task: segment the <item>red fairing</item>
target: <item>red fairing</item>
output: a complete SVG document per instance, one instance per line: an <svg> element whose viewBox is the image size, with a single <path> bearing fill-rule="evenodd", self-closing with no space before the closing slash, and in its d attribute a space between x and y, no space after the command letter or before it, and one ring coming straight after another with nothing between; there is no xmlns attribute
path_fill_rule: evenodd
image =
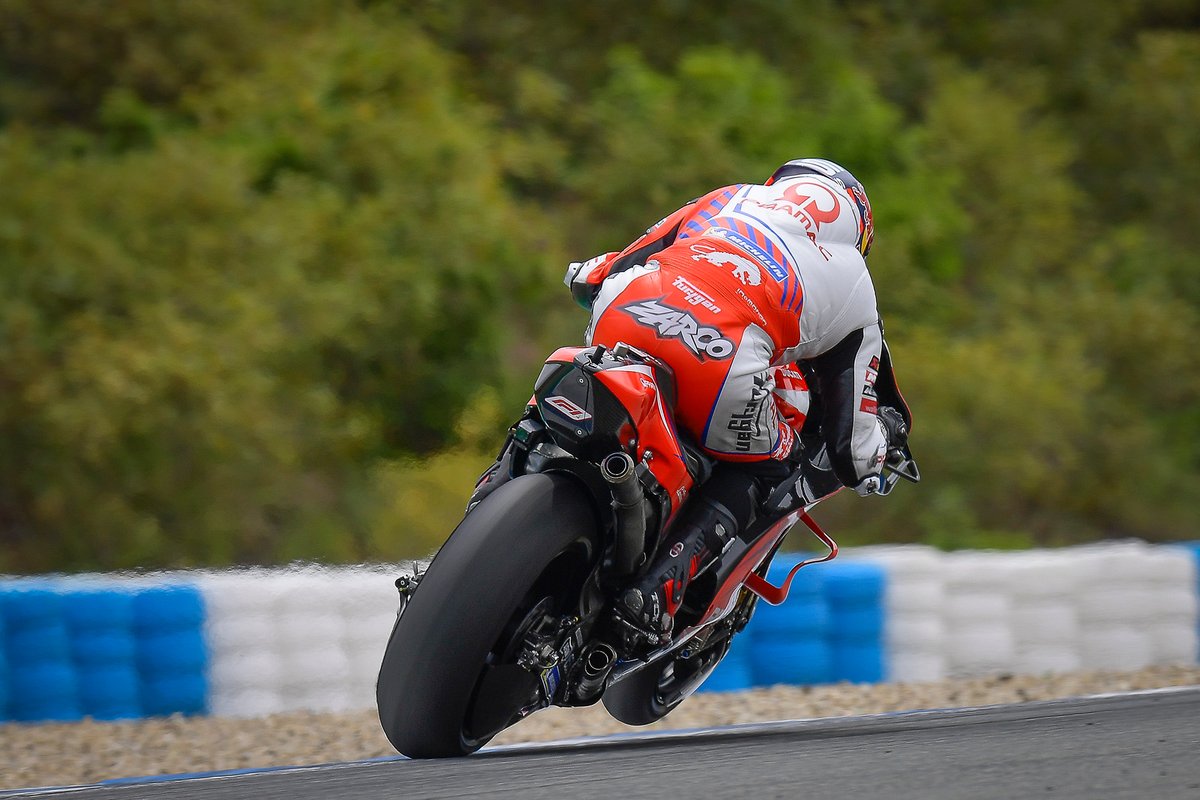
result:
<svg viewBox="0 0 1200 800"><path fill-rule="evenodd" d="M672 517L682 504L694 483L686 467L682 447L676 434L670 411L663 401L651 368L646 365L632 364L627 366L602 370L594 376L607 387L628 411L636 427L637 437L636 460L645 464L672 499Z"/></svg>
<svg viewBox="0 0 1200 800"><path fill-rule="evenodd" d="M546 359L546 363L556 362L557 363L572 363L575 357L586 348L575 346L569 346L567 347L561 347L556 350Z"/></svg>

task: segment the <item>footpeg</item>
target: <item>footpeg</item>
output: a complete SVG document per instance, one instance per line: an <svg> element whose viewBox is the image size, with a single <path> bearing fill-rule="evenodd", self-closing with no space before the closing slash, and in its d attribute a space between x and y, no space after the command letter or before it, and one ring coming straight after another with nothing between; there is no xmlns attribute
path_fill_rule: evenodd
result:
<svg viewBox="0 0 1200 800"><path fill-rule="evenodd" d="M640 617L644 606L644 598L641 592L636 588L630 588L622 595L622 603L629 612L636 617Z"/></svg>
<svg viewBox="0 0 1200 800"><path fill-rule="evenodd" d="M620 636L622 653L629 655L644 654L661 643L669 639L669 634L659 634L649 630L628 619L625 615L618 611L613 611L611 618Z"/></svg>

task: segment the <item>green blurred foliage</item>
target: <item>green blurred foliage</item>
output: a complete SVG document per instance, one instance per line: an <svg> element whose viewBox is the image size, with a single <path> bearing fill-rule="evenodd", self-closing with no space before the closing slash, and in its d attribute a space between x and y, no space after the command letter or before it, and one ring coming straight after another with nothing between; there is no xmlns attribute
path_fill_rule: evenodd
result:
<svg viewBox="0 0 1200 800"><path fill-rule="evenodd" d="M52 126L67 124L98 127L110 103L126 104L131 101L169 108L189 91L214 86L226 75L251 67L261 54L260 39L288 23L303 15L287 9L291 3L258 3L257 7L214 0L190 0L186 2L38 0L0 0L0 46L4 55L0 64L0 104L4 109L3 119Z"/></svg>
<svg viewBox="0 0 1200 800"><path fill-rule="evenodd" d="M912 442L927 479L882 501L839 496L820 512L846 541L925 541L945 547L1057 544L1106 537L1195 538L1193 498L1200 496L1200 273L1195 260L1200 237L1200 9L1186 0L1021 2L743 2L736 13L674 0L577 4L425 0L411 2L155 0L0 0L0 553L0 571L397 559L428 554L446 536L550 349L578 341L584 321L558 283L564 262L622 246L679 204L722 184L760 180L786 159L817 154L847 163L870 189L878 227L871 263L900 380L916 416Z"/></svg>

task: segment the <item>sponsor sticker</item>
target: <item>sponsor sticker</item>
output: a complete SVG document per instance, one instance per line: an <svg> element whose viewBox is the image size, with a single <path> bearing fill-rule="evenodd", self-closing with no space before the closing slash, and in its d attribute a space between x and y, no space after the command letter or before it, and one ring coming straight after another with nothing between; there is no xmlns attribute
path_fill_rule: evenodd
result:
<svg viewBox="0 0 1200 800"><path fill-rule="evenodd" d="M737 290L738 297L743 300L755 314L765 328L767 327L767 323L765 317L755 302L751 299L749 295L739 287Z"/></svg>
<svg viewBox="0 0 1200 800"><path fill-rule="evenodd" d="M788 273L784 266L771 257L764 249L748 238L730 229L721 227L712 227L705 231L704 236L719 237L727 240L751 255L766 268L768 273L778 282L784 282L788 277Z"/></svg>
<svg viewBox="0 0 1200 800"><path fill-rule="evenodd" d="M703 361L707 358L721 360L731 357L735 349L735 342L723 336L718 329L703 325L689 312L662 303L657 300L650 300L623 306L619 309L632 316L637 323L654 329L661 339L677 339L698 359Z"/></svg>
<svg viewBox="0 0 1200 800"><path fill-rule="evenodd" d="M816 237L822 225L836 221L842 213L842 207L837 195L820 181L802 179L798 181L789 181L781 194L767 202L756 200L746 201L765 210L788 214L800 222L812 243L818 246L827 261L829 256L828 251L818 245Z"/></svg>
<svg viewBox="0 0 1200 800"><path fill-rule="evenodd" d="M743 285L757 286L761 285L762 279L760 270L757 264L744 257L722 251L708 249L701 245L692 245L691 250L695 253L692 257L693 260L703 260L717 266L730 267L733 276L737 278Z"/></svg>
<svg viewBox="0 0 1200 800"><path fill-rule="evenodd" d="M560 667L556 664L542 671L541 676L541 682L547 698L554 697L560 682Z"/></svg>
<svg viewBox="0 0 1200 800"><path fill-rule="evenodd" d="M593 415L572 401L565 397L561 396L552 396L545 399L546 404L552 407L569 418L575 421L581 421L591 419Z"/></svg>
<svg viewBox="0 0 1200 800"><path fill-rule="evenodd" d="M749 452L756 436L760 434L759 418L761 413L763 404L770 392L767 375L754 375L753 380L753 385L750 396L741 412L732 414L727 425L727 429L735 434L735 449L739 452Z"/></svg>
<svg viewBox="0 0 1200 800"><path fill-rule="evenodd" d="M873 398L877 397L875 386L878 375L879 361L877 357L873 357L864 375L862 394L866 397Z"/></svg>
<svg viewBox="0 0 1200 800"><path fill-rule="evenodd" d="M818 232L822 224L833 222L840 216L841 207L837 196L824 185L814 182L800 181L787 187L783 193L783 200L793 206L792 215L799 219L812 236Z"/></svg>
<svg viewBox="0 0 1200 800"><path fill-rule="evenodd" d="M722 309L716 305L713 299L707 294L699 289L693 284L685 278L681 276L677 276L674 280L672 285L683 293L685 298L690 305L694 306L698 305L714 313L720 313Z"/></svg>

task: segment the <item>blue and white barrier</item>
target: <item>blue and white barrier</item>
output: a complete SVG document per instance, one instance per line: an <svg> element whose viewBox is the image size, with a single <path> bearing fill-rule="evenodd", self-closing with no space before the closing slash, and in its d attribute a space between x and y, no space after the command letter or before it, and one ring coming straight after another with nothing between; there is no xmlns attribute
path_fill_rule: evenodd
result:
<svg viewBox="0 0 1200 800"><path fill-rule="evenodd" d="M398 575L412 569L390 566L374 568L316 568L293 570L249 570L203 575L197 581L208 603L209 615L205 627L210 656L210 710L215 715L249 717L294 710L337 711L373 707L375 682L383 651L395 618L399 597L393 582Z"/></svg>
<svg viewBox="0 0 1200 800"><path fill-rule="evenodd" d="M777 683L874 682L883 681L916 682L1004 673L1059 673L1082 669L1134 669L1157 664L1192 664L1200 658L1197 567L1200 547L1158 547L1133 542L1062 549L1001 553L964 552L947 554L920 545L847 549L838 560L806 569L810 580L777 608L761 605L745 634L754 645L748 657L752 667L750 680L736 685L718 671L704 688L719 691ZM781 555L768 576L778 581L795 560Z"/></svg>
<svg viewBox="0 0 1200 800"><path fill-rule="evenodd" d="M1196 664L1200 657L1200 544L1166 547L1124 542L1054 550L943 553L923 546L881 546L845 550L836 561L802 569L785 604L775 608L764 603L701 690L728 691L782 683L923 681L1004 673L1049 673L1088 669L1132 669L1161 664ZM297 710L338 711L373 707L376 673L398 604L393 579L404 570L395 564L373 567L265 569L178 573L123 579L108 575L0 580L0 720L120 719L181 713L252 717ZM768 577L778 583L798 556L781 553Z"/></svg>
<svg viewBox="0 0 1200 800"><path fill-rule="evenodd" d="M204 617L204 599L197 588L182 579L162 584L83 577L68 580L18 579L0 581L0 718L21 721L76 720L82 717L109 720L205 711L207 706L207 644L200 627Z"/></svg>

